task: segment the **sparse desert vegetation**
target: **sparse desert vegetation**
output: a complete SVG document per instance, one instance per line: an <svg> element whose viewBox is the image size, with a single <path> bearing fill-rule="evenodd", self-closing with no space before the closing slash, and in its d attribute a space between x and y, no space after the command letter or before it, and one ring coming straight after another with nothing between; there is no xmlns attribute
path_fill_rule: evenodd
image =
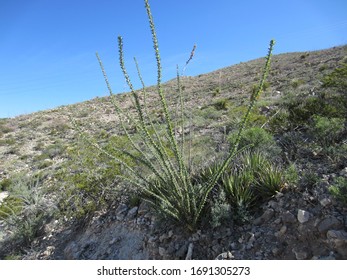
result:
<svg viewBox="0 0 347 280"><path fill-rule="evenodd" d="M118 38L120 66L131 91L121 95L114 95L109 85L105 67L98 57L111 96L46 111L0 120L0 191L7 194L0 202L0 257L6 259L185 259L189 247L194 245L193 258L200 259L226 258L249 259L347 259L347 82L346 46L312 52L283 54L272 56L273 40L266 57L232 66L196 77L180 76L165 83L162 82L159 48L155 28L148 1L145 1L158 68L158 85L135 90L126 70L122 38ZM137 64L140 81L141 72Z"/></svg>

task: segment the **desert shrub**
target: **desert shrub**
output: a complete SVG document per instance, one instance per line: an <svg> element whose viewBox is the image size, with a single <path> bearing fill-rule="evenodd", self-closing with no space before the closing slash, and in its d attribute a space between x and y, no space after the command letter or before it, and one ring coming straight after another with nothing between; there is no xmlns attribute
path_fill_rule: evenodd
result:
<svg viewBox="0 0 347 280"><path fill-rule="evenodd" d="M64 215L74 219L81 220L90 218L95 211L107 206L114 200L117 193L118 185L118 181L116 177L122 175L122 166L104 153L86 144L83 139L79 139L78 144L74 147L67 148L67 154L70 159L68 163L63 166L56 176L58 180L64 182L61 187L62 194L59 205L60 210ZM120 146L126 151L130 151L131 148L125 136L109 136L108 142L104 143L103 148L106 152L113 156L117 156L123 160L128 166L134 167L136 164L129 156L113 149L114 145Z"/></svg>
<svg viewBox="0 0 347 280"><path fill-rule="evenodd" d="M70 127L68 124L61 121L58 121L50 127L49 135L53 136L64 135L69 131Z"/></svg>
<svg viewBox="0 0 347 280"><path fill-rule="evenodd" d="M309 53L305 53L301 55L300 54L300 59L304 59L309 56Z"/></svg>
<svg viewBox="0 0 347 280"><path fill-rule="evenodd" d="M104 193L109 190L102 183L107 179L102 175L96 174L95 171L99 171L98 169L94 170L91 168L88 169L87 167L82 170L77 170L75 166L72 166L67 168L63 167L58 175L59 179L62 179L64 183L60 187L58 191L62 193L58 206L62 215L74 220L80 220L89 219L92 214L101 207L105 205L105 198Z"/></svg>
<svg viewBox="0 0 347 280"><path fill-rule="evenodd" d="M53 165L53 161L49 159L46 159L37 163L37 168L40 169L44 169L49 167Z"/></svg>
<svg viewBox="0 0 347 280"><path fill-rule="evenodd" d="M312 96L305 94L295 95L287 93L287 97L282 105L285 115L277 114L270 122L270 128L279 130L282 124L283 130L288 128L288 126L292 127L305 126L313 120L313 116L316 116L328 118L337 118L346 119L347 111L347 100L344 94L347 88L346 79L347 81L347 64L341 64L343 65L337 68L329 74L325 75L322 80L322 87L318 89L316 95ZM298 87L296 79L293 83L294 87Z"/></svg>
<svg viewBox="0 0 347 280"><path fill-rule="evenodd" d="M123 172L119 177L137 187L144 192L149 203L162 215L185 226L189 230L194 231L201 221L201 214L205 208L208 196L228 166L234 158L237 151L240 136L250 117L250 113L254 107L256 101L261 93L269 71L272 49L275 41L271 40L261 79L257 90L251 95L249 104L239 127L239 132L234 145L217 171L212 174L210 180L196 184L191 175L189 165L186 159L185 138L184 132L179 138L175 137L174 129L175 125L173 121L165 95L162 88L162 69L157 36L153 19L148 0L144 0L150 27L157 65L157 80L156 93L163 115L163 123L165 127L164 131L157 130L154 122L145 102L141 102L138 91L135 91L125 66L123 48L123 37L118 37L120 67L130 90L136 112L136 117L123 110L114 97L106 72L99 56L97 55L116 113L119 117L120 125L132 148L129 152L116 145L112 148L121 155L112 155L94 140L84 134L80 126L72 118L72 123L88 143L122 166ZM182 132L185 128L186 120L185 98L182 93L179 70L177 68L177 88L179 104L178 110ZM129 165L121 158L122 154L132 158L137 164L136 168ZM143 86L142 95L145 101L147 92L138 66L135 60L140 80ZM128 122L135 128L137 134L130 133ZM192 60L195 49L195 45L190 56L185 66ZM149 129L153 129L153 134L149 133ZM140 138L135 139L135 135Z"/></svg>
<svg viewBox="0 0 347 280"><path fill-rule="evenodd" d="M290 113L285 109L279 109L270 119L268 125L269 130L273 133L279 133L283 132L288 131L291 129L292 125L290 118Z"/></svg>
<svg viewBox="0 0 347 280"><path fill-rule="evenodd" d="M260 150L265 151L269 154L276 156L280 153L280 148L276 144L272 135L264 129L259 127L253 127L246 129L242 132L239 144L239 148L249 147L252 150ZM229 137L229 142L230 140L231 145L234 145L236 138L236 133L232 133Z"/></svg>
<svg viewBox="0 0 347 280"><path fill-rule="evenodd" d="M323 94L315 96L298 96L294 100L294 98L284 104L285 109L289 114L288 119L291 123L291 127L306 126L315 115L332 118L345 118L346 107L345 109L343 103L341 96L333 94Z"/></svg>
<svg viewBox="0 0 347 280"><path fill-rule="evenodd" d="M319 67L318 71L321 72L322 72L328 69L328 66L327 65L323 65Z"/></svg>
<svg viewBox="0 0 347 280"><path fill-rule="evenodd" d="M10 146L15 144L16 142L16 140L14 138L10 137L11 138L0 139L0 146L5 146L9 145Z"/></svg>
<svg viewBox="0 0 347 280"><path fill-rule="evenodd" d="M37 151L42 151L44 148L44 142L43 140L39 140L34 147L34 150Z"/></svg>
<svg viewBox="0 0 347 280"><path fill-rule="evenodd" d="M65 149L64 145L61 143L56 143L51 145L50 145L44 149L43 154L44 155L51 159L52 159L62 154L64 154L63 153Z"/></svg>
<svg viewBox="0 0 347 280"><path fill-rule="evenodd" d="M7 218L12 215L16 215L20 214L22 206L22 201L19 199L15 197L9 196L4 199L0 206L0 220L3 220Z"/></svg>
<svg viewBox="0 0 347 280"><path fill-rule="evenodd" d="M230 101L227 99L221 99L217 101L212 105L216 108L216 109L220 111L221 110L228 110L229 105Z"/></svg>
<svg viewBox="0 0 347 280"><path fill-rule="evenodd" d="M270 86L270 84L267 80L264 84L264 91L266 91ZM251 90L253 91L251 92L255 92L257 89L258 85L256 84L253 85Z"/></svg>
<svg viewBox="0 0 347 280"><path fill-rule="evenodd" d="M305 83L302 79L293 79L291 82L291 86L295 89L296 89L301 85Z"/></svg>
<svg viewBox="0 0 347 280"><path fill-rule="evenodd" d="M308 171L305 171L300 179L300 185L308 189L312 189L312 188L316 187L316 186L319 182L319 177L316 172L315 172L311 170L306 170Z"/></svg>
<svg viewBox="0 0 347 280"><path fill-rule="evenodd" d="M1 205L0 216L12 233L11 239L14 244L12 245L29 245L40 233L44 224L50 219L52 218L56 209L53 203L47 199L45 197L40 187L41 181L23 176L19 176L14 179L9 191L10 194Z"/></svg>
<svg viewBox="0 0 347 280"><path fill-rule="evenodd" d="M212 92L212 96L214 97L218 96L221 92L221 91L220 87L215 88Z"/></svg>
<svg viewBox="0 0 347 280"><path fill-rule="evenodd" d="M213 106L214 107L210 106L209 107L203 108L197 113L198 115L196 116L200 117L199 116L203 118L203 122L204 124L208 123L208 120L218 120L223 114L224 113L218 110Z"/></svg>
<svg viewBox="0 0 347 280"><path fill-rule="evenodd" d="M317 97L313 96L307 97L299 96L295 99L294 100L293 98L291 103L286 104L287 108L287 110L289 113L289 120L290 118L292 124L301 125L306 124L311 117L313 115L317 113L318 113L320 105L320 101Z"/></svg>
<svg viewBox="0 0 347 280"><path fill-rule="evenodd" d="M325 155L329 164L329 169L333 172L342 167L346 166L347 158L347 145L346 141L345 143L341 142L343 143L339 143L328 146L323 146L323 150L322 151L323 155Z"/></svg>
<svg viewBox="0 0 347 280"><path fill-rule="evenodd" d="M270 131L274 133L279 133L290 130L291 126L290 116L289 112L285 109L279 109L270 119L268 125Z"/></svg>
<svg viewBox="0 0 347 280"><path fill-rule="evenodd" d="M299 181L299 175L296 167L294 163L291 163L286 169L284 174L284 178L285 182L293 186L297 185Z"/></svg>
<svg viewBox="0 0 347 280"><path fill-rule="evenodd" d="M321 143L323 145L330 145L337 141L341 137L342 133L344 130L344 124L345 120L341 118L333 118L323 117L315 115L314 117L313 115L313 121L314 123L312 127L311 126L311 131L317 141Z"/></svg>
<svg viewBox="0 0 347 280"><path fill-rule="evenodd" d="M0 124L0 134L6 134L10 132L13 132L14 130L14 129L5 125Z"/></svg>
<svg viewBox="0 0 347 280"><path fill-rule="evenodd" d="M66 148L62 143L58 142L57 143L49 145L43 149L42 153L34 158L34 162L43 161L49 159L54 159L55 157L63 155L64 152ZM38 143L38 145L37 148L39 145Z"/></svg>
<svg viewBox="0 0 347 280"><path fill-rule="evenodd" d="M345 91L347 87L347 64L345 63L344 63L329 74L325 75L323 79L323 87L326 88L334 88L341 92Z"/></svg>
<svg viewBox="0 0 347 280"><path fill-rule="evenodd" d="M234 107L229 110L228 115L231 121L233 126L238 125L243 118L243 116L247 113L248 109L247 106L242 105L235 107ZM251 126L260 126L267 122L267 118L266 116L259 113L259 109L254 107L249 113L248 117L249 117L248 121L248 125Z"/></svg>
<svg viewBox="0 0 347 280"><path fill-rule="evenodd" d="M333 184L329 187L329 191L334 197L340 201L345 205L347 205L347 178L343 177L340 176L340 177L335 178Z"/></svg>
<svg viewBox="0 0 347 280"><path fill-rule="evenodd" d="M218 195L213 199L211 203L211 207L209 223L212 228L216 228L222 225L224 225L228 223L231 219L232 218L232 214L230 204L226 197L226 195L223 189L221 189L218 193Z"/></svg>
<svg viewBox="0 0 347 280"><path fill-rule="evenodd" d="M1 180L0 183L0 191L5 191L9 190L10 184L11 186L12 180L9 178L5 178Z"/></svg>

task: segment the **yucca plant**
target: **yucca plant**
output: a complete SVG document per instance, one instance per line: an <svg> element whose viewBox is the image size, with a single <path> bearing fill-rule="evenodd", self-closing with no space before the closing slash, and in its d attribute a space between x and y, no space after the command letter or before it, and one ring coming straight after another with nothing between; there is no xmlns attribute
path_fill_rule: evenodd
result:
<svg viewBox="0 0 347 280"><path fill-rule="evenodd" d="M282 190L284 186L285 181L284 180L284 175L280 168L279 168L269 163L265 165L261 171L257 173L256 189L260 197L265 199L274 196L274 195Z"/></svg>
<svg viewBox="0 0 347 280"><path fill-rule="evenodd" d="M233 164L231 168L223 174L220 185L225 192L236 217L237 220L246 221L248 216L253 208L265 199L270 198L282 189L284 185L284 173L280 168L276 166L262 153L258 151L246 150L240 154Z"/></svg>
<svg viewBox="0 0 347 280"><path fill-rule="evenodd" d="M222 175L222 186L226 193L230 203L232 207L238 216L241 216L248 212L253 205L256 199L256 196L254 192L254 175L252 171L244 169L246 170L234 171L230 173Z"/></svg>
<svg viewBox="0 0 347 280"><path fill-rule="evenodd" d="M104 66L98 54L97 56L110 96L111 101L118 116L120 125L124 133L132 147L132 151L122 149L122 147L113 147L116 152L120 152L133 159L145 172L140 172L135 168L130 166L119 157L104 149L84 134L80 127L72 120L75 126L89 143L123 166L124 172L120 177L141 189L148 201L161 213L184 225L190 230L195 230L200 221L200 217L208 196L238 151L238 144L243 130L248 120L249 115L256 101L263 90L264 84L269 71L272 51L275 40L271 40L261 80L257 90L252 93L247 111L240 125L236 140L227 157L218 167L214 169L206 180L196 180L191 172L190 157L185 157L189 153L183 133L177 138L174 132L175 124L171 115L162 85L162 68L158 41L153 18L148 0L144 0L151 32L157 67L157 75L156 92L164 119L165 131L159 130L156 121L152 116L147 104L147 93L136 59L135 61L138 71L139 78L143 86L142 91L142 100L139 92L134 89L124 63L123 42L122 37L118 36L119 58L120 67L130 90L136 114L134 115L124 111L113 94ZM183 132L186 124L185 99L183 95L179 71L177 69L177 81L179 106L178 113L180 120L177 122ZM140 140L136 141L134 135L129 132L128 122L134 127L138 133ZM196 46L194 47L184 69L193 57Z"/></svg>

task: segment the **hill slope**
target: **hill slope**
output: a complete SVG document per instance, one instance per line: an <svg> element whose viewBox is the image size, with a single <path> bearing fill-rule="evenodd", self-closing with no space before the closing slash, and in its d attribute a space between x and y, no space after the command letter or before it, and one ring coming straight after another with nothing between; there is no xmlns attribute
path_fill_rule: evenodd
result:
<svg viewBox="0 0 347 280"><path fill-rule="evenodd" d="M58 213L44 218L44 222L26 242L17 246L7 240L0 251L3 257L17 255L21 258L132 259L140 258L171 259L185 257L189 244L194 244L194 258L215 258L219 253L231 251L235 258L266 259L347 258L347 218L346 205L338 199L342 193L332 196L328 189L334 185L343 188L347 181L346 115L345 98L346 89L331 85L327 81L334 78L334 70L343 68L347 57L347 46L311 52L281 54L273 57L271 69L264 93L252 114L246 139L260 142L259 148L285 170L291 168L292 172L282 171L290 178L282 192L250 212L251 217L242 223L235 218L229 218L228 225L215 230L206 225L194 234L181 233L178 226L157 221L156 216L136 194L126 195L118 193L114 196L108 191L116 184L113 172L119 168L82 142L68 117L76 119L82 129L105 145L113 141L127 145L109 97L98 98L81 103L8 119L0 119L0 178L2 189L14 193L23 177L40 178L38 189L43 190L41 212L48 208L59 208ZM195 173L225 155L247 105L250 94L259 81L264 60L257 59L194 77L181 77L189 119L190 131L175 130L177 134L185 133L191 137L193 167ZM160 125L163 121L163 113L159 106L154 87L149 87L146 101L150 112ZM170 104L169 108L175 119L177 98L176 79L164 84L163 88ZM123 109L135 113L129 94L116 95ZM23 254L23 248L30 245L32 249L27 255ZM6 228L2 221L0 227ZM262 127L261 131L254 128Z"/></svg>

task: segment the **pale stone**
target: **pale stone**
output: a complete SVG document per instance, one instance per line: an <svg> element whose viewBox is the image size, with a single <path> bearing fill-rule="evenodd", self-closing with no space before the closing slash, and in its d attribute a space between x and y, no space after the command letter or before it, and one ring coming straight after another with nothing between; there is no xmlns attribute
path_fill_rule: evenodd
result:
<svg viewBox="0 0 347 280"><path fill-rule="evenodd" d="M331 200L329 198L325 198L321 200L320 201L321 206L325 207L331 205Z"/></svg>
<svg viewBox="0 0 347 280"><path fill-rule="evenodd" d="M309 221L310 217L310 213L307 211L299 209L298 212L297 217L298 221L302 224L308 221Z"/></svg>

